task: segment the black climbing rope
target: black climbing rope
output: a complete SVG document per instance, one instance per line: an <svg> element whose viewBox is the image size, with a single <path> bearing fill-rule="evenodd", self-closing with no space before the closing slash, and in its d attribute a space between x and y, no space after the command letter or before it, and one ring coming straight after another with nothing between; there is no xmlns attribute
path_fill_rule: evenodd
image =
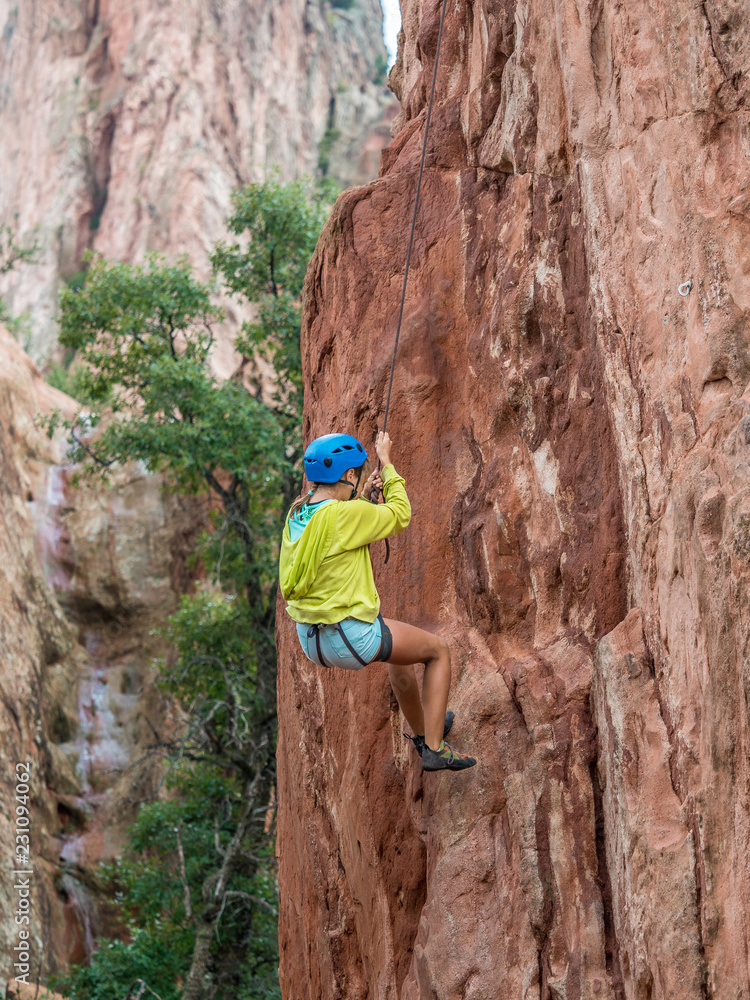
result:
<svg viewBox="0 0 750 1000"><path fill-rule="evenodd" d="M427 145L434 99L445 15L447 7L447 0L442 0L442 5L432 82L428 105L418 178L411 225L400 304L398 315L395 339L383 423L383 433L386 430L398 347L402 323L411 258L423 176Z"/></svg>
<svg viewBox="0 0 750 1000"><path fill-rule="evenodd" d="M406 296L407 286L417 219L430 125L434 100L445 16L447 7L447 0L442 0L441 12L432 81L428 104L418 177L411 224L397 324L382 429L386 431L399 342ZM389 542L386 538L386 553L384 564L388 562L390 551ZM373 489L371 497L373 503L378 503L378 491Z"/></svg>

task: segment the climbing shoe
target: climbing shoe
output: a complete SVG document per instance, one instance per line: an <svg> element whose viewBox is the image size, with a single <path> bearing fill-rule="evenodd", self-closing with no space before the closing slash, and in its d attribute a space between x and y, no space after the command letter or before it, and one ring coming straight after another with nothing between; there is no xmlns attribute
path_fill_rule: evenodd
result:
<svg viewBox="0 0 750 1000"><path fill-rule="evenodd" d="M409 736L408 734L404 733L405 738L412 741L420 757L422 756L422 752L425 745L425 739L424 735L419 735ZM454 712L449 709L446 713L443 735L443 739L448 734L453 724L454 718Z"/></svg>
<svg viewBox="0 0 750 1000"><path fill-rule="evenodd" d="M442 769L455 770L462 770L474 766L477 762L475 758L459 753L443 740L438 750L433 750L425 745L422 752L422 771L434 771Z"/></svg>

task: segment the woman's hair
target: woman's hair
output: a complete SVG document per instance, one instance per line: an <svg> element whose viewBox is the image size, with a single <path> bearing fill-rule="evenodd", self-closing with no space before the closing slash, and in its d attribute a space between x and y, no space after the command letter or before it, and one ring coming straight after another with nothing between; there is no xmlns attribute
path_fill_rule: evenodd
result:
<svg viewBox="0 0 750 1000"><path fill-rule="evenodd" d="M321 484L311 483L313 488L308 493L302 494L292 503L288 513L287 518L291 518L309 502L309 499L316 487Z"/></svg>
<svg viewBox="0 0 750 1000"><path fill-rule="evenodd" d="M290 518L308 504L311 496L317 487L334 485L329 483L313 483L310 484L312 488L306 493L300 495L292 504L286 518ZM371 464L368 457L360 468L360 488L364 485L371 472ZM343 479L346 472L340 477Z"/></svg>

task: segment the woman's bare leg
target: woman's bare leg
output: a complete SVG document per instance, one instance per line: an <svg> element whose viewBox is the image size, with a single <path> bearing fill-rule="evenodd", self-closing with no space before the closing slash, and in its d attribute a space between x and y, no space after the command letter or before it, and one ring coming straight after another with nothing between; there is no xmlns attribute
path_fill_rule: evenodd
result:
<svg viewBox="0 0 750 1000"><path fill-rule="evenodd" d="M393 690L404 714L415 733L424 733L427 745L432 749L438 749L442 739L451 678L450 652L444 640L437 635L399 621L384 619L392 634L393 648L389 662L389 674ZM419 702L417 681L412 664L420 662L425 664L420 712L415 709ZM414 723L424 723L424 729L420 730Z"/></svg>
<svg viewBox="0 0 750 1000"><path fill-rule="evenodd" d="M389 663L389 677L392 689L397 699L402 712L414 733L424 736L425 732L425 727L423 710L419 688L413 663L405 666Z"/></svg>

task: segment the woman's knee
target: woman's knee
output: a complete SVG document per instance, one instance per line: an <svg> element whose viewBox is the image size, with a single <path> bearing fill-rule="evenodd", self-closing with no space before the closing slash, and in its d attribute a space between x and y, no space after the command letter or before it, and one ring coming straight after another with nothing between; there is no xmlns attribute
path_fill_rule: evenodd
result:
<svg viewBox="0 0 750 1000"><path fill-rule="evenodd" d="M433 634L433 645L434 647L433 658L440 659L447 659L450 663L450 650L448 644L442 636Z"/></svg>

